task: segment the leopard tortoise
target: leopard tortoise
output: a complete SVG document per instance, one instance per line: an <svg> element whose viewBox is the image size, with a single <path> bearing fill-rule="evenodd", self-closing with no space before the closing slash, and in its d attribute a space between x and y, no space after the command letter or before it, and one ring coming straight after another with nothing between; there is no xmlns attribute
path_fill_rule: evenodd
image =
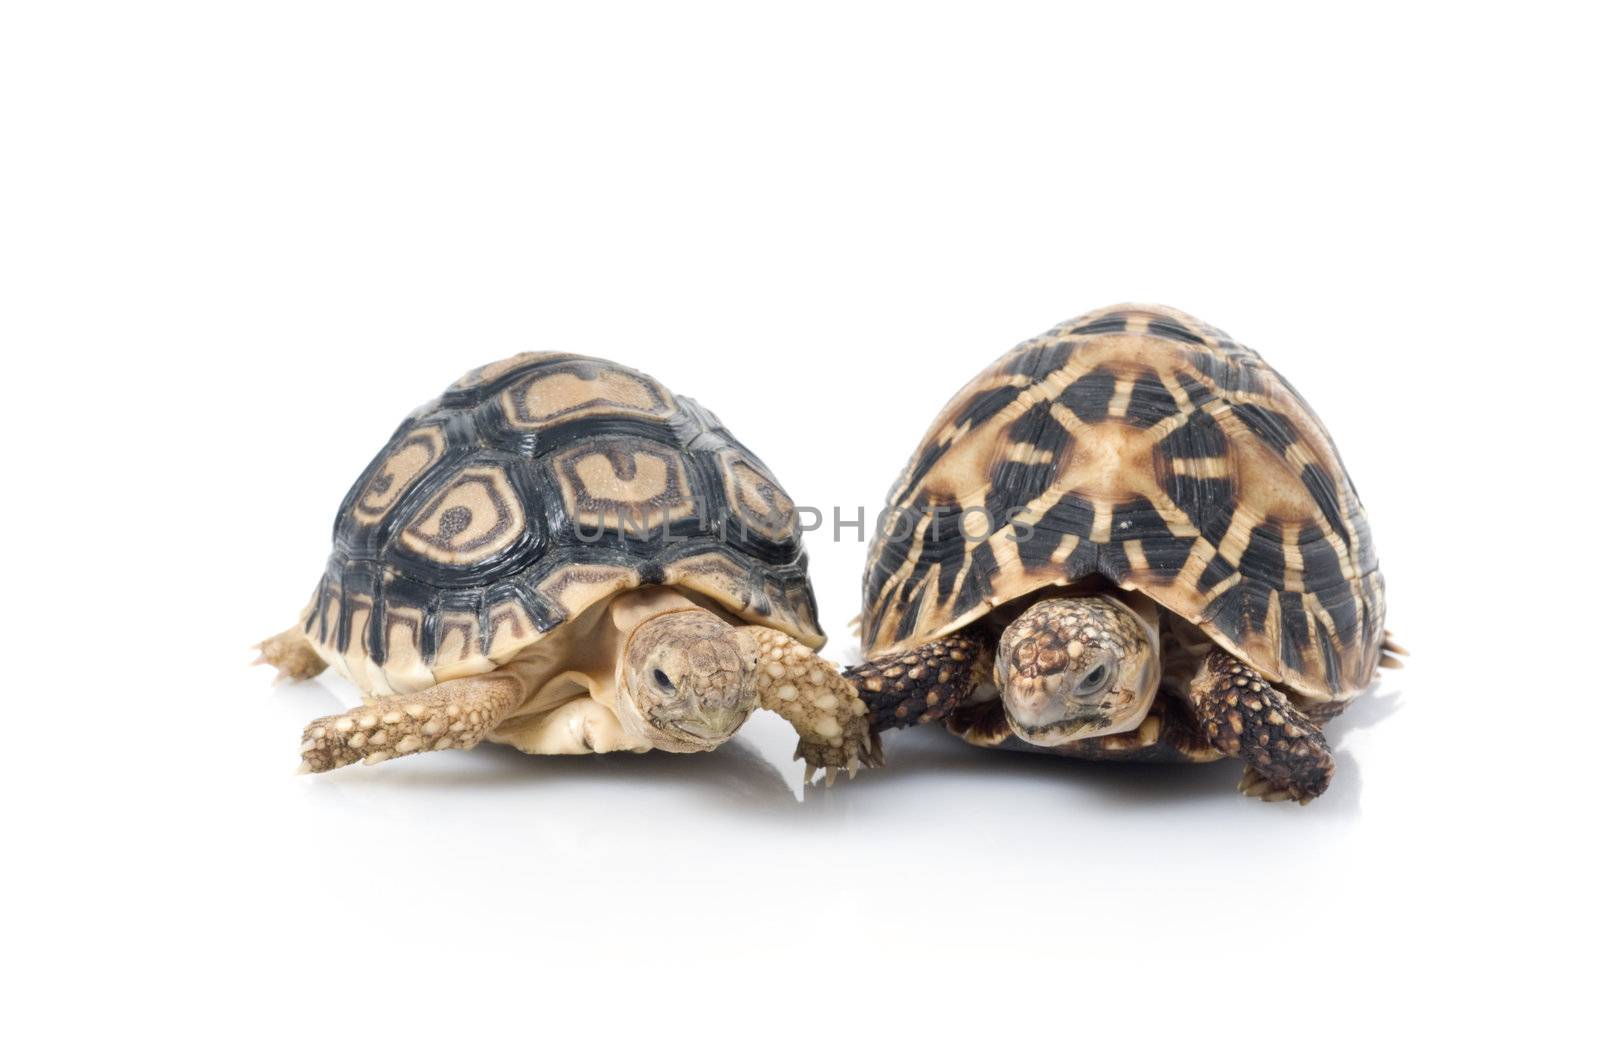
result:
<svg viewBox="0 0 1600 1038"><path fill-rule="evenodd" d="M1240 790L1266 799L1308 801L1326 790L1334 765L1320 726L1372 683L1376 666L1396 666L1399 649L1386 639L1384 586L1365 512L1328 433L1302 397L1260 357L1218 330L1168 307L1123 305L1088 313L1012 349L967 385L939 414L893 489L866 564L861 639L867 662L846 672L868 703L876 730L936 721L976 745L1044 749L1081 758L1197 762L1234 756L1247 765Z"/></svg>
<svg viewBox="0 0 1600 1038"><path fill-rule="evenodd" d="M854 770L879 758L863 702L816 650L823 642L792 502L765 466L702 407L637 371L602 360L560 353L529 353L476 369L408 417L350 490L337 514L332 555L300 622L259 646L281 677L309 678L329 665L359 686L365 705L309 723L302 741L303 770L324 771L360 760L369 764L426 750L469 748L485 738L536 754L711 749L730 738L757 705L776 711L797 729L808 772Z"/></svg>

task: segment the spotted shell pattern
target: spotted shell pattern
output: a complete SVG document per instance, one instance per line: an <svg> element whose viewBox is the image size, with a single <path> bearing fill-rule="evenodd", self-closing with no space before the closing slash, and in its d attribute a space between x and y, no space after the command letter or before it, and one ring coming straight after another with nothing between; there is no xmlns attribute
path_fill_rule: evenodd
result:
<svg viewBox="0 0 1600 1038"><path fill-rule="evenodd" d="M528 353L474 370L408 418L347 494L335 522L333 554L304 618L304 629L322 654L369 692L421 689L452 675L490 669L522 651L567 620L618 591L642 585L671 585L699 593L750 622L771 626L816 648L823 642L791 500L768 470L705 409L637 371L606 361L569 354Z"/></svg>
<svg viewBox="0 0 1600 1038"><path fill-rule="evenodd" d="M1119 306L1092 312L1015 347L968 384L940 413L893 490L864 577L863 650L870 656L923 643L971 624L998 606L1050 587L1099 577L1149 596L1267 675L1314 699L1347 698L1370 684L1384 642L1384 588L1365 513L1332 440L1305 400L1253 351L1188 315L1168 308Z"/></svg>

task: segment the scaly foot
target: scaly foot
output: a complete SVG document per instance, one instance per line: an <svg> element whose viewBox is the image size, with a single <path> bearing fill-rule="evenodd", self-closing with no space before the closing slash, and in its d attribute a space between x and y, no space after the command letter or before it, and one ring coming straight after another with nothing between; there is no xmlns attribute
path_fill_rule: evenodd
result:
<svg viewBox="0 0 1600 1038"><path fill-rule="evenodd" d="M809 783L819 768L826 771L826 783L830 786L842 769L852 778L861 767L875 767L882 763L881 745L871 727L867 706L834 666L797 641L777 631L765 628L744 628L752 633L758 648L757 684L762 706L782 715L801 736L794 758L806 761L805 782Z"/></svg>
<svg viewBox="0 0 1600 1038"><path fill-rule="evenodd" d="M260 653L254 664L268 664L277 670L276 683L288 680L299 681L314 677L326 668L327 664L314 650L309 640L298 625L261 642L256 647Z"/></svg>
<svg viewBox="0 0 1600 1038"><path fill-rule="evenodd" d="M1334 770L1333 756L1316 724L1289 701L1288 697L1254 670L1220 649L1210 653L1188 691L1188 699L1207 738L1218 751L1243 760L1248 767L1240 791L1267 800L1295 800L1304 805L1327 790Z"/></svg>

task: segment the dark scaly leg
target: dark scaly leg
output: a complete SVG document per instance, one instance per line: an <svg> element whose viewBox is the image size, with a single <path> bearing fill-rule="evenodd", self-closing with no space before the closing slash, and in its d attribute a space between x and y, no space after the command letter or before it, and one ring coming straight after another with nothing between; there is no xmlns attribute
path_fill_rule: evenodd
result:
<svg viewBox="0 0 1600 1038"><path fill-rule="evenodd" d="M1295 799L1303 804L1325 792L1335 768L1332 755L1316 723L1258 673L1222 649L1209 653L1184 695L1207 738L1220 753L1241 759L1248 766L1242 791L1269 800Z"/></svg>
<svg viewBox="0 0 1600 1038"><path fill-rule="evenodd" d="M875 731L933 722L943 718L963 703L977 687L992 678L993 650L980 639L964 634L954 634L925 645L873 659L843 672L865 702Z"/></svg>

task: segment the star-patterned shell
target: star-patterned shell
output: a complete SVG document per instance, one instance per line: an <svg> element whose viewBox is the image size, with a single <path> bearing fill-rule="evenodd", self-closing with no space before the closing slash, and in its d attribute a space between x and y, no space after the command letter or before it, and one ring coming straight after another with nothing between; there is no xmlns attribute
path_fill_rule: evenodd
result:
<svg viewBox="0 0 1600 1038"><path fill-rule="evenodd" d="M1253 351L1188 315L1165 307L1118 306L1084 315L1014 348L967 385L941 412L894 487L865 571L861 642L868 656L924 643L971 624L997 607L1050 587L1099 578L1140 592L1189 621L1268 676L1314 699L1347 698L1370 684L1384 640L1384 588L1365 513L1331 438L1303 398Z"/></svg>
<svg viewBox="0 0 1600 1038"><path fill-rule="evenodd" d="M474 370L407 419L350 490L337 515L332 554L303 626L329 662L369 693L425 688L448 677L491 669L522 652L568 620L619 591L643 585L671 585L700 595L746 621L776 628L816 648L823 642L792 502L770 472L709 411L637 371L602 360L569 354L527 353Z"/></svg>

